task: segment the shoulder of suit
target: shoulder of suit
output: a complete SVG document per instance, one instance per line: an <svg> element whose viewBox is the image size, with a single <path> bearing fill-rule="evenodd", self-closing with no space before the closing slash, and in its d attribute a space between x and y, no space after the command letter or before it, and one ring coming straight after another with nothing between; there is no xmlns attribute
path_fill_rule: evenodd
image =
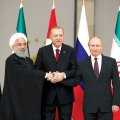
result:
<svg viewBox="0 0 120 120"><path fill-rule="evenodd" d="M67 48L70 49L75 49L69 45L66 44L62 44L62 46Z"/></svg>
<svg viewBox="0 0 120 120"><path fill-rule="evenodd" d="M50 48L52 45L50 44L51 45L46 45L38 49L41 50L42 50Z"/></svg>
<svg viewBox="0 0 120 120"><path fill-rule="evenodd" d="M108 60L114 60L116 59L108 56L102 55L102 58Z"/></svg>

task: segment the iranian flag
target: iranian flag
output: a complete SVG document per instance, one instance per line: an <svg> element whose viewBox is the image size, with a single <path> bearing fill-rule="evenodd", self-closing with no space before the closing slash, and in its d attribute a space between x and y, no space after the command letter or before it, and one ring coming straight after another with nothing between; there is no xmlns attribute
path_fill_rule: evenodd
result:
<svg viewBox="0 0 120 120"><path fill-rule="evenodd" d="M24 13L22 1L21 0L20 6L18 18L16 29L16 32L25 34L27 38L26 26L25 22ZM28 43L27 44L27 49L29 58L30 56L30 55Z"/></svg>
<svg viewBox="0 0 120 120"><path fill-rule="evenodd" d="M18 18L16 29L17 32L25 34L27 37L26 28L24 15L24 12L22 3L21 2L20 6Z"/></svg>
<svg viewBox="0 0 120 120"><path fill-rule="evenodd" d="M119 75L120 78L120 7L119 7L117 19L116 24L115 31L113 39L112 47L111 52L111 57L115 58L117 63ZM114 113L114 120L120 120L120 109L119 111Z"/></svg>

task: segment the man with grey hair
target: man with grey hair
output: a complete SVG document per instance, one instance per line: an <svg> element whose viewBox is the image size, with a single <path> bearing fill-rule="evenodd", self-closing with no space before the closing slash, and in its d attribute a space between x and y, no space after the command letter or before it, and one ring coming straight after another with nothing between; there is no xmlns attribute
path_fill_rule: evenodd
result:
<svg viewBox="0 0 120 120"><path fill-rule="evenodd" d="M14 53L20 57L24 57L25 58L27 54L26 54L27 40L26 36L22 33L16 33L12 35L9 42L9 45L12 50L12 53Z"/></svg>
<svg viewBox="0 0 120 120"><path fill-rule="evenodd" d="M74 99L73 88L71 87L67 87L62 84L62 81L65 81L71 79L75 76L76 72L76 67L75 50L70 46L63 43L64 41L64 31L62 27L58 26L51 28L51 30L50 37L52 41L52 43L39 49L35 64L38 69L44 74L44 80L42 102L42 120L55 120L55 115L56 107L58 108L59 120L71 120L72 110L73 103Z"/></svg>
<svg viewBox="0 0 120 120"><path fill-rule="evenodd" d="M12 54L6 59L5 70L5 75L4 84L3 93L1 101L0 116L0 120L41 120L41 109L40 111L41 105L41 101L43 81L44 76L43 76L39 70L35 70L33 64L32 60L30 58L26 57L27 41L27 39L25 35L21 33L16 33L11 36L9 44L11 49L12 49Z"/></svg>

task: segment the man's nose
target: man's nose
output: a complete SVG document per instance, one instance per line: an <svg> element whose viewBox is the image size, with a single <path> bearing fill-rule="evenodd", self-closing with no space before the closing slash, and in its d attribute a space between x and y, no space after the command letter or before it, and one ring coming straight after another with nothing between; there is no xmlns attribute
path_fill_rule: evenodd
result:
<svg viewBox="0 0 120 120"><path fill-rule="evenodd" d="M23 44L22 46L21 44L21 48L26 48L26 45Z"/></svg>
<svg viewBox="0 0 120 120"><path fill-rule="evenodd" d="M97 46L94 46L95 51L97 48Z"/></svg>
<svg viewBox="0 0 120 120"><path fill-rule="evenodd" d="M57 39L60 39L60 36L58 34Z"/></svg>

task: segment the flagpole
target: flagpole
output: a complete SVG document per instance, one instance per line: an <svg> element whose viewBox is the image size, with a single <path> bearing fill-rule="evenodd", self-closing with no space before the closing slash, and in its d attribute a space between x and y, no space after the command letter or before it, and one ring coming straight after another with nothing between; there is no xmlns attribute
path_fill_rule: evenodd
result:
<svg viewBox="0 0 120 120"><path fill-rule="evenodd" d="M28 53L28 57L30 57L30 53L28 44L30 43L27 41L27 47ZM23 4L23 0L20 0L20 4L24 5ZM27 40L28 38L26 34Z"/></svg>
<svg viewBox="0 0 120 120"><path fill-rule="evenodd" d="M55 7L55 0L53 0L53 7Z"/></svg>
<svg viewBox="0 0 120 120"><path fill-rule="evenodd" d="M28 56L30 59L30 53L28 44L30 43L27 41L27 46L28 52Z"/></svg>
<svg viewBox="0 0 120 120"><path fill-rule="evenodd" d="M23 4L23 0L20 0L20 3Z"/></svg>
<svg viewBox="0 0 120 120"><path fill-rule="evenodd" d="M83 0L83 5L85 5L85 0Z"/></svg>

